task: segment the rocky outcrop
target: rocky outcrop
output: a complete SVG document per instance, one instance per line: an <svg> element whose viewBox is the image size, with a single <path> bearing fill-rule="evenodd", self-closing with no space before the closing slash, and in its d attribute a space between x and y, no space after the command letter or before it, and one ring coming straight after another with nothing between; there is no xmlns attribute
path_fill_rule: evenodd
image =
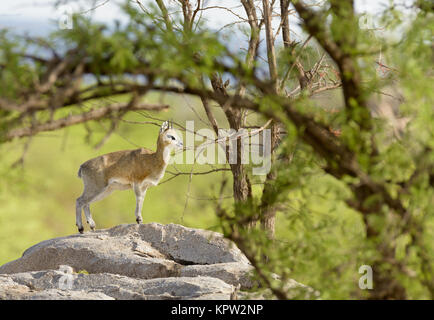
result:
<svg viewBox="0 0 434 320"><path fill-rule="evenodd" d="M0 299L229 299L235 297L238 290L250 289L255 285L251 278L252 267L239 249L219 233L172 224L165 225L154 223L140 225L134 224L120 225L112 228L47 240L37 244L26 250L21 258L10 262L0 267Z"/></svg>
<svg viewBox="0 0 434 320"><path fill-rule="evenodd" d="M12 273L53 269L57 269L61 265L69 265L75 270L85 270L90 273L110 273L145 279L164 277L178 276L183 265L204 264L213 264L234 262L246 265L248 261L240 250L218 233L199 229L193 229L173 224L165 225L152 223L137 225L120 225L112 228L43 241L25 251L22 257L0 267L0 273Z"/></svg>
<svg viewBox="0 0 434 320"><path fill-rule="evenodd" d="M26 250L21 258L10 262L0 267L0 299L230 299L237 287L251 288L252 284L249 273L252 269L246 258L236 246L218 233L199 229L194 229L172 224L165 225L154 223L138 225L134 224L116 226L112 228L47 240L37 244ZM71 283L70 287L63 285L66 280Z"/></svg>

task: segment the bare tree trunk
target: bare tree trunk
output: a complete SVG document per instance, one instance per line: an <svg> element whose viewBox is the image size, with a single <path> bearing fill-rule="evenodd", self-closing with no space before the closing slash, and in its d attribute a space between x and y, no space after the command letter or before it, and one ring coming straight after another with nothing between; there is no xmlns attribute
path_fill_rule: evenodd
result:
<svg viewBox="0 0 434 320"><path fill-rule="evenodd" d="M280 0L281 17L282 23L282 35L284 46L285 48L289 47L291 43L289 23L288 17L289 1L290 0Z"/></svg>
<svg viewBox="0 0 434 320"><path fill-rule="evenodd" d="M248 200L251 196L251 184L245 171L243 165L236 163L238 164L231 165L231 169L233 176L233 185L234 197L235 201L240 202L244 202Z"/></svg>
<svg viewBox="0 0 434 320"><path fill-rule="evenodd" d="M235 202L246 203L251 199L252 195L251 184L244 166L242 163L242 140L237 138L236 147L236 163L230 165L233 178L233 193ZM245 61L248 66L252 66L255 60L259 43L259 37L260 29L253 0L241 0L242 4L248 17L251 30L248 49ZM229 105L221 105L231 129L238 130L243 128L245 114L242 109L233 107ZM226 95L226 89L220 76L215 74L211 80L211 83L214 91ZM217 135L218 133L218 125L208 106L204 104L206 114ZM245 92L245 84L241 82L237 90L237 96L243 96ZM252 228L257 222L253 219L245 225ZM226 149L226 157L229 161L229 149Z"/></svg>
<svg viewBox="0 0 434 320"><path fill-rule="evenodd" d="M275 230L275 222L277 210L273 203L270 203L270 196L275 193L275 179L277 178L277 174L275 166L275 155L274 151L276 147L278 139L279 132L278 131L278 127L274 122L271 129L272 132L271 137L271 167L270 171L267 175L263 190L261 201L261 211L260 218L261 226L265 232L266 231L269 238L274 238Z"/></svg>
<svg viewBox="0 0 434 320"><path fill-rule="evenodd" d="M271 127L272 134L271 135L271 170L267 175L263 190L260 218L261 226L267 233L270 238L274 238L275 228L276 209L273 203L270 203L270 195L272 194L277 174L275 168L275 149L277 145L278 137L278 124L274 121ZM265 29L268 63L269 71L275 93L278 93L278 82L277 65L275 53L275 49L272 26L271 24L272 16L272 9L269 4L269 0L263 0L263 12L265 25ZM285 37L289 37L289 33L285 33ZM286 31L289 32L288 26L286 24Z"/></svg>
<svg viewBox="0 0 434 320"><path fill-rule="evenodd" d="M251 198L251 185L242 163L242 149L241 145L242 143L241 139L237 139L236 144L236 163L230 165L233 176L233 192L235 201L247 201L250 196ZM235 130L241 129L243 125L243 113L241 109L221 105L231 128ZM219 77L216 73L211 80L211 83L214 91L226 94L226 89L220 76ZM208 106L205 107L208 118L213 126L214 130L218 130L217 123ZM226 154L226 159L230 161L229 145L227 145Z"/></svg>

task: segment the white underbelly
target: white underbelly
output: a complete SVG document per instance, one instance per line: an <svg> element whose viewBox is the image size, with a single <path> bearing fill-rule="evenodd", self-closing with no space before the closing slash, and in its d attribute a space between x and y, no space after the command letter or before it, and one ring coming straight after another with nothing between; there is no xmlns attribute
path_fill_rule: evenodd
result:
<svg viewBox="0 0 434 320"><path fill-rule="evenodd" d="M144 187L150 187L158 185L159 181L161 180L164 175L165 174L162 174L154 177L150 177L143 180L141 184L143 188Z"/></svg>
<svg viewBox="0 0 434 320"><path fill-rule="evenodd" d="M108 188L112 190L125 190L131 188L131 184L128 180L120 178L113 178L109 180L109 183Z"/></svg>

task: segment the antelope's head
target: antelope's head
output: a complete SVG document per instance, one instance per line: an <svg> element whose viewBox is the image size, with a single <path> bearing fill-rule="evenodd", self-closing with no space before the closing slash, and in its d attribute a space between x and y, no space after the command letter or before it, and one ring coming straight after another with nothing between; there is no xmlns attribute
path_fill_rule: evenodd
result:
<svg viewBox="0 0 434 320"><path fill-rule="evenodd" d="M165 147L169 147L173 149L181 149L183 148L183 144L182 140L177 133L173 128L173 123L170 121L165 121L161 126L159 133L158 143Z"/></svg>

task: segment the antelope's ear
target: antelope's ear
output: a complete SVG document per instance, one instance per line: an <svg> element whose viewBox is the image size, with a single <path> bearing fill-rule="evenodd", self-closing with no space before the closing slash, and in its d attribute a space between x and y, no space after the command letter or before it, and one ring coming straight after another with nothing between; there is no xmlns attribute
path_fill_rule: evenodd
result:
<svg viewBox="0 0 434 320"><path fill-rule="evenodd" d="M170 122L167 121L163 122L163 123L160 128L160 133L161 133L167 130L168 128L169 130L169 123Z"/></svg>

